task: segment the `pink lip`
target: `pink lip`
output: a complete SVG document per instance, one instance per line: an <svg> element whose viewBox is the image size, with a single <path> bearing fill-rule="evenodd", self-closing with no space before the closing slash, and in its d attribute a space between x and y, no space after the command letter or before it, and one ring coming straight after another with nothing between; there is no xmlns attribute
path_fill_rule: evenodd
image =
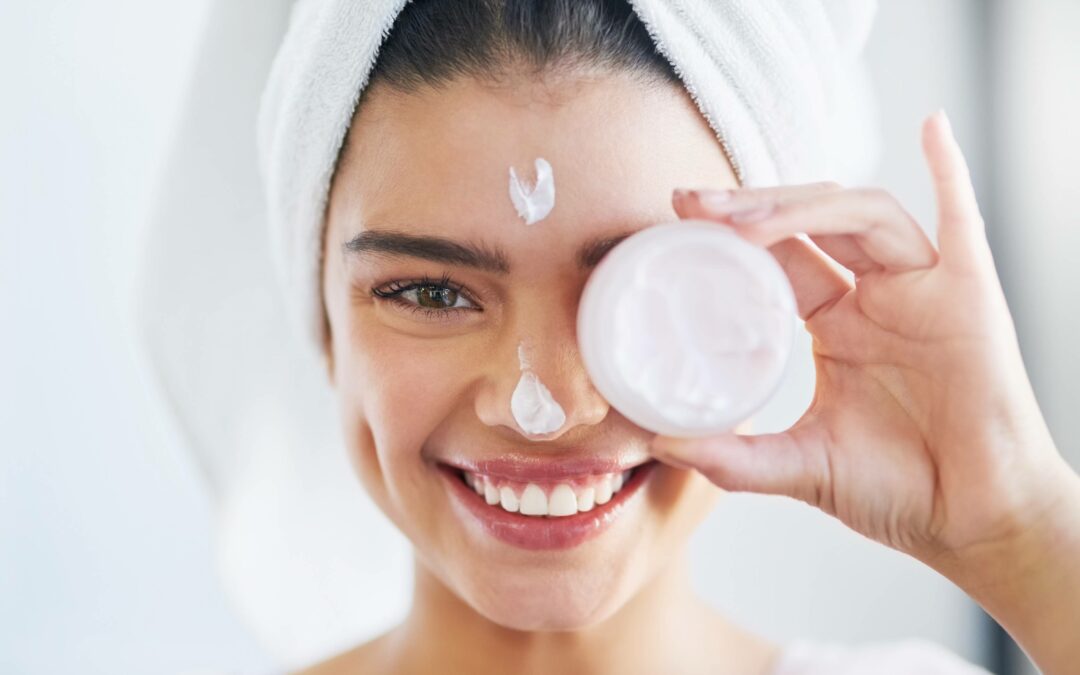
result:
<svg viewBox="0 0 1080 675"><path fill-rule="evenodd" d="M599 475L624 471L649 462L651 458L646 455L637 455L621 457L589 457L585 456L561 458L551 455L511 455L485 460L439 458L441 463L466 471L521 482L534 482L538 483L553 482L591 475Z"/></svg>
<svg viewBox="0 0 1080 675"><path fill-rule="evenodd" d="M500 540L521 548L533 550L564 549L574 547L604 532L625 510L657 465L657 461L650 461L639 466L621 490L606 504L595 506L592 510L569 516L549 517L526 516L506 511L497 505L490 505L463 481L457 468L441 463L437 465L439 473L448 484L455 510L465 519L475 519L486 532ZM579 467L571 474L580 476L583 472ZM566 473L556 476L547 473L547 477L565 477ZM595 473L605 473L602 468Z"/></svg>

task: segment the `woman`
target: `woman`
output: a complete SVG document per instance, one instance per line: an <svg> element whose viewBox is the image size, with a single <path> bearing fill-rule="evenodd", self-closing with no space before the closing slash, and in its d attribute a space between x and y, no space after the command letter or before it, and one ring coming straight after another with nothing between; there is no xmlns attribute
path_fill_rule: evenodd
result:
<svg viewBox="0 0 1080 675"><path fill-rule="evenodd" d="M685 541L726 490L781 494L807 501L872 539L917 558L958 584L1005 626L1047 674L1071 672L1080 655L1072 636L1080 602L1080 480L1058 454L1029 387L963 158L942 113L925 121L922 143L940 209L936 247L890 194L826 183L740 189L740 169L633 11L621 2L442 2L412 2L397 15L370 73L332 173L322 228L318 332L353 465L371 497L412 543L416 556L414 604L406 620L383 635L306 672L624 672L639 673L980 672L951 655L921 644L839 652L801 643L779 646L735 626L695 597L687 583ZM787 432L756 436L732 434L693 442L653 436L620 416L591 386L576 351L574 318L578 296L591 268L623 235L676 217L708 219L733 226L748 240L773 252L793 282L800 314L814 338L817 390L806 414ZM526 359L565 414L556 427L535 433L525 430L509 404ZM552 167L559 199L538 223L524 224L506 192L507 166L530 181L538 157ZM545 514L561 481L573 483L577 526ZM855 274L854 284L834 269L834 261ZM793 235L805 231L821 251Z"/></svg>

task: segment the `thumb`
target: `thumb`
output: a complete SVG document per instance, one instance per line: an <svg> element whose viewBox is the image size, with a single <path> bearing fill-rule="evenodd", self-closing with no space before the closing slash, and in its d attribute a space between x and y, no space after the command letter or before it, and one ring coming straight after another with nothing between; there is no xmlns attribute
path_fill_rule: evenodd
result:
<svg viewBox="0 0 1080 675"><path fill-rule="evenodd" d="M679 438L664 436L656 436L651 445L651 453L660 461L682 468L691 468L699 471L714 484L728 491L783 495L797 499L820 508L829 506L831 499L831 476L825 432L818 422L805 418L786 431L772 434L744 435L732 433L707 438Z"/></svg>

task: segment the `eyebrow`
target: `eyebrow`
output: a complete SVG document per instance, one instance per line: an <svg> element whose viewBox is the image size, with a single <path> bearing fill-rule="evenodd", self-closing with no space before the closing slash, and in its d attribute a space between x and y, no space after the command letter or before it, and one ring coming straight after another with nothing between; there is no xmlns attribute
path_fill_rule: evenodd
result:
<svg viewBox="0 0 1080 675"><path fill-rule="evenodd" d="M363 231L346 242L343 247L346 252L359 254L367 253L416 258L453 265L469 267L501 274L508 274L511 268L508 256L503 250L469 242L462 242L437 236L415 235L393 230L373 229ZM586 242L578 251L576 258L579 267L586 270L596 266L611 249L634 232L628 232L610 236L603 236Z"/></svg>

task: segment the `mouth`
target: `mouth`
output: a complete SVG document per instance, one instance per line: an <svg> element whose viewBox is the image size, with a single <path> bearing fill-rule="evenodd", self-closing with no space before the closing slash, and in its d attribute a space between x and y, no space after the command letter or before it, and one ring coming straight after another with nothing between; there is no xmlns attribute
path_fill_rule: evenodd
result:
<svg viewBox="0 0 1080 675"><path fill-rule="evenodd" d="M522 469L520 464L487 463L466 468L444 463L437 464L440 473L449 485L455 509L470 527L478 525L485 532L507 543L526 549L560 549L578 545L607 529L626 509L657 465L657 460L649 460L630 466L602 465L604 472L582 473L579 466L562 463L558 465L545 464L539 471L535 466Z"/></svg>

